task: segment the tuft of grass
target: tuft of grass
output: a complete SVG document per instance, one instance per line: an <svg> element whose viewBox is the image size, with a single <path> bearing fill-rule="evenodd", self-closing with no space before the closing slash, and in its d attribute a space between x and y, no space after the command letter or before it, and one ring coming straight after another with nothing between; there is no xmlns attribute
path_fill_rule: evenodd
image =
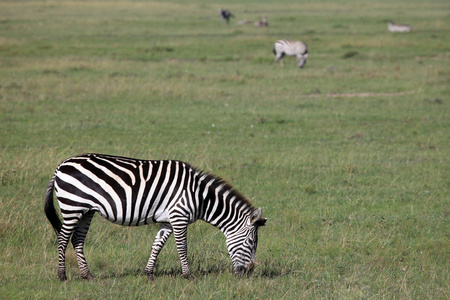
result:
<svg viewBox="0 0 450 300"><path fill-rule="evenodd" d="M353 50L354 51L349 51L344 54L343 57L345 59L352 58L360 55L361 54L357 51Z"/></svg>
<svg viewBox="0 0 450 300"><path fill-rule="evenodd" d="M307 185L305 188L305 192L311 195L314 194L318 193L317 192L317 191L314 185Z"/></svg>

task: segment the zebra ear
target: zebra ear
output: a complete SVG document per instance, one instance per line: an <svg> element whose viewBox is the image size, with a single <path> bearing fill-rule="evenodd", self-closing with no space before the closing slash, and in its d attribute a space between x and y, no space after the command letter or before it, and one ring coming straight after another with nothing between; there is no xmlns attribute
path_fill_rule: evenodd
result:
<svg viewBox="0 0 450 300"><path fill-rule="evenodd" d="M261 208L259 208L254 211L253 212L251 216L251 224L253 224L257 226L264 226L267 219L265 218L261 218L262 214L262 212Z"/></svg>
<svg viewBox="0 0 450 300"><path fill-rule="evenodd" d="M258 219L255 223L255 225L259 227L261 226L265 226L265 224L267 220L267 218L262 218Z"/></svg>

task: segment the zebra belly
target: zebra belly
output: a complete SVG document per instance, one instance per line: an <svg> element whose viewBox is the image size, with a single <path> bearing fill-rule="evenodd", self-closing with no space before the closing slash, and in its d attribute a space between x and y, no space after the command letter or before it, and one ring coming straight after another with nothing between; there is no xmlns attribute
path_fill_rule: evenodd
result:
<svg viewBox="0 0 450 300"><path fill-rule="evenodd" d="M290 52L284 52L286 56L296 56L297 54L298 53Z"/></svg>
<svg viewBox="0 0 450 300"><path fill-rule="evenodd" d="M149 213L145 216L143 215L138 219L136 214L131 216L131 219L127 218L125 220L121 219L115 221L109 220L114 223L126 226L135 226L146 225L156 223L170 223L169 213L163 205L160 205L156 210L152 207ZM156 202L160 202L160 200Z"/></svg>
<svg viewBox="0 0 450 300"><path fill-rule="evenodd" d="M91 210L93 210L97 212L103 217L112 223L124 226L136 226L147 225L155 223L165 223L169 222L168 213L166 212L158 217L152 218L154 217L150 216L147 218L142 218L136 221L136 220L125 219L119 218L116 220L112 219L114 218L109 217L96 208L92 208Z"/></svg>
<svg viewBox="0 0 450 300"><path fill-rule="evenodd" d="M141 217L140 219L132 218L134 219L125 218L127 219L119 218L116 220L102 213L102 211L94 207L90 210L94 210L98 212L101 216L105 218L109 221L116 224L124 226L136 226L147 225L155 223L169 223L170 219L169 217L169 213L166 211L159 211L157 212L153 215L149 215L145 217Z"/></svg>
<svg viewBox="0 0 450 300"><path fill-rule="evenodd" d="M163 211L161 212L157 212L155 215L154 220L159 223L168 223L170 221L169 214L167 211Z"/></svg>
<svg viewBox="0 0 450 300"><path fill-rule="evenodd" d="M154 216L148 216L147 218L143 218L137 221L132 221L130 224L130 220L125 220L124 225L128 224L138 226L142 225L146 225L156 223L169 223L170 219L169 218L169 214L167 211L163 211L163 212L155 214ZM122 224L122 222L114 222L117 223Z"/></svg>

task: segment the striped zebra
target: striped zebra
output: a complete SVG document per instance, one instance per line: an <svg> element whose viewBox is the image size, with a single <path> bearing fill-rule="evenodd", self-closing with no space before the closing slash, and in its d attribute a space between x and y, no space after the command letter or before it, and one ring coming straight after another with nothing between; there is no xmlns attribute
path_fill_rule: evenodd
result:
<svg viewBox="0 0 450 300"><path fill-rule="evenodd" d="M297 56L298 67L301 68L306 64L306 60L308 56L307 46L304 42L291 40L282 39L275 42L273 49L273 53L275 54L275 58L274 63L276 63L279 59L282 67L283 65L283 59L285 55L292 56Z"/></svg>
<svg viewBox="0 0 450 300"><path fill-rule="evenodd" d="M412 27L411 25L401 24L395 24L391 22L388 22L388 28L389 32L411 32L413 28Z"/></svg>
<svg viewBox="0 0 450 300"><path fill-rule="evenodd" d="M124 226L136 226L159 223L160 227L153 244L151 254L145 269L145 273L149 279L153 280L154 267L158 254L173 231L181 264L183 277L190 278L190 272L187 256L187 226L199 219L205 221L221 230L225 235L227 248L236 274L249 275L253 270L258 238L258 227L265 225L266 219L261 217L261 208L255 209L250 202L221 179L198 170L184 162L173 160L153 161L98 154L86 154L67 159L59 165L48 184L45 197L45 213L57 234L59 259L58 268L58 276L61 281L67 280L65 269L65 254L70 238L74 248L82 279L94 279L89 270L83 251L85 240L93 215L97 212L112 223ZM58 200L63 222L59 218L54 206L53 192Z"/></svg>

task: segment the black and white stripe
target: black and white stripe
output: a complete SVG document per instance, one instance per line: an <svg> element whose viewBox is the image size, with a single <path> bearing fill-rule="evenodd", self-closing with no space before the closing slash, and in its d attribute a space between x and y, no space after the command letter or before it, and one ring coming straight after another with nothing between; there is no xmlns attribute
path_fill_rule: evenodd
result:
<svg viewBox="0 0 450 300"><path fill-rule="evenodd" d="M59 256L58 275L61 281L66 280L65 263L65 252L70 239L75 250L82 278L89 279L93 278L88 268L83 252L84 242L93 216L96 211L111 222L125 226L135 226L159 223L160 227L153 244L151 254L145 272L149 279L153 279L154 266L158 255L171 233L174 234L184 277L190 277L190 272L187 257L187 244L186 233L188 224L200 219L209 223L220 229L226 237L227 248L236 273L251 273L253 266L257 244L257 228L265 224L266 219L261 218L261 208L254 209L249 201L222 180L207 173L202 172L183 162L174 160L156 161L143 160L98 154L86 154L67 159L58 166L48 185L45 200L45 212L58 236L58 252ZM53 201L53 190L60 206L63 222L58 218Z"/></svg>
<svg viewBox="0 0 450 300"><path fill-rule="evenodd" d="M298 67L301 68L306 64L306 60L308 56L307 46L304 42L291 40L282 39L275 42L273 49L273 53L275 54L275 64L279 59L281 64L283 67L283 59L285 55L290 56L297 56Z"/></svg>
<svg viewBox="0 0 450 300"><path fill-rule="evenodd" d="M388 28L389 32L402 32L400 33L407 32L411 32L413 28L411 25L403 24L395 24L391 22L388 22Z"/></svg>

